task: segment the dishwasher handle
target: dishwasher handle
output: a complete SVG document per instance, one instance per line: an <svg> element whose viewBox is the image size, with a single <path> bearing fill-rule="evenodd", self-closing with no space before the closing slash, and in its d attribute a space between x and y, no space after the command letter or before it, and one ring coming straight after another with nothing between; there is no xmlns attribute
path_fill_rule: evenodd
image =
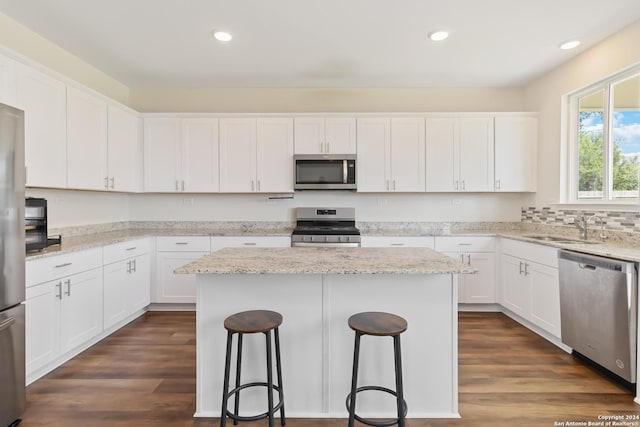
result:
<svg viewBox="0 0 640 427"><path fill-rule="evenodd" d="M603 257L576 252L565 250L560 250L558 253L559 260L563 260L562 259L580 264L580 268L585 269L594 270L598 268L602 269L611 270L623 273L628 273L635 267L633 262L626 261L605 257Z"/></svg>

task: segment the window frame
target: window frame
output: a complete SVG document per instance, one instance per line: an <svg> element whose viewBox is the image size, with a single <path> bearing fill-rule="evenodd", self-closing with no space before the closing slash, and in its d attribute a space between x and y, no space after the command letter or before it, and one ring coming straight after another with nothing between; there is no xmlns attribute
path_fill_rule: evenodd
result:
<svg viewBox="0 0 640 427"><path fill-rule="evenodd" d="M605 205L620 206L627 205L637 207L640 203L640 187L638 197L622 199L612 199L612 191L613 169L610 164L613 155L612 132L612 125L611 121L613 104L613 86L626 80L640 75L640 65L636 65L564 96L564 114L563 124L566 129L565 138L565 150L568 154L564 163L567 171L564 180L564 189L560 189L564 197L563 203L578 205L594 205L601 206ZM578 146L579 138L578 130L579 122L579 101L583 97L601 90L603 91L603 134L604 152L603 195L602 199L578 199L579 173L579 150Z"/></svg>

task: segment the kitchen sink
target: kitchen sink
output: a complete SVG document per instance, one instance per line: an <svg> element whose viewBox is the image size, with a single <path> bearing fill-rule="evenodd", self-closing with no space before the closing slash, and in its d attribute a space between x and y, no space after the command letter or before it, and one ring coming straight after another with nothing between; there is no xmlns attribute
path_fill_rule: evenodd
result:
<svg viewBox="0 0 640 427"><path fill-rule="evenodd" d="M524 237L542 241L552 242L566 244L601 244L602 242L590 240L585 240L575 239L564 237L559 236L543 235L525 235Z"/></svg>

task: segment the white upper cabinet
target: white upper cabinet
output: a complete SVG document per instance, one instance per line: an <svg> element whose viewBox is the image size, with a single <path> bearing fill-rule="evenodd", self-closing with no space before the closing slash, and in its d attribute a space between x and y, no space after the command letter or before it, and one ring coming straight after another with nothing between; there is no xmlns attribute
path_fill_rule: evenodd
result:
<svg viewBox="0 0 640 427"><path fill-rule="evenodd" d="M467 191L472 192L493 191L494 163L494 148L493 117L467 117L461 118L453 117L447 118L429 117L426 123L426 190L447 192L452 191Z"/></svg>
<svg viewBox="0 0 640 427"><path fill-rule="evenodd" d="M356 154L356 119L347 117L343 118L333 117L301 117L295 119L295 154Z"/></svg>
<svg viewBox="0 0 640 427"><path fill-rule="evenodd" d="M293 151L294 147L293 130L293 118L258 118L257 123L257 152L256 175L258 187L257 191L268 192L293 192Z"/></svg>
<svg viewBox="0 0 640 427"><path fill-rule="evenodd" d="M108 109L108 179L106 183L109 190L128 192L137 192L141 190L141 168L142 164L141 151L141 119L137 113L121 107L109 104Z"/></svg>
<svg viewBox="0 0 640 427"><path fill-rule="evenodd" d="M15 106L17 101L16 78L16 62L12 59L2 55L0 55L0 102L8 105Z"/></svg>
<svg viewBox="0 0 640 427"><path fill-rule="evenodd" d="M425 192L425 125L424 118L408 118L366 118L358 119L358 149L357 154L358 192L386 192L390 191L407 192Z"/></svg>
<svg viewBox="0 0 640 427"><path fill-rule="evenodd" d="M218 155L218 128L219 124L217 118L189 118L182 119L181 128L181 178L184 183L184 191L195 192L219 192Z"/></svg>
<svg viewBox="0 0 640 427"><path fill-rule="evenodd" d="M84 91L68 86L67 93L67 183L69 188L91 190L108 189L107 152L107 105L105 101Z"/></svg>
<svg viewBox="0 0 640 427"><path fill-rule="evenodd" d="M66 115L66 88L64 83L43 73L16 62L16 107L25 110L25 161L27 169L26 185L32 187L66 188L67 184Z"/></svg>
<svg viewBox="0 0 640 427"><path fill-rule="evenodd" d="M152 192L219 192L218 169L218 118L192 118L184 119L169 117L167 118L144 118L144 183L145 191Z"/></svg>
<svg viewBox="0 0 640 427"><path fill-rule="evenodd" d="M180 159L181 123L180 118L144 118L144 189L148 192L169 192L180 191Z"/></svg>
<svg viewBox="0 0 640 427"><path fill-rule="evenodd" d="M525 116L504 116L495 118L495 190L502 192L516 192L520 191L531 192L536 191L537 169L537 156L538 122L537 117Z"/></svg>
<svg viewBox="0 0 640 427"><path fill-rule="evenodd" d="M293 121L289 118L222 118L220 122L220 191L225 192L248 193L246 192L293 192Z"/></svg>

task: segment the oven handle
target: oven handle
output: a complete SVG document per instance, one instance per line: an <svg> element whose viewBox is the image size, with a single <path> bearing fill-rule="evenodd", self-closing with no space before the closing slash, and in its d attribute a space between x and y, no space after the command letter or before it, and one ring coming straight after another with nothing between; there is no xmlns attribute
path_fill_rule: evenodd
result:
<svg viewBox="0 0 640 427"><path fill-rule="evenodd" d="M336 247L348 248L353 248L362 246L359 242L341 243L332 243L310 242L292 242L291 245L293 247L315 247L319 248L326 247L331 247L338 248Z"/></svg>

